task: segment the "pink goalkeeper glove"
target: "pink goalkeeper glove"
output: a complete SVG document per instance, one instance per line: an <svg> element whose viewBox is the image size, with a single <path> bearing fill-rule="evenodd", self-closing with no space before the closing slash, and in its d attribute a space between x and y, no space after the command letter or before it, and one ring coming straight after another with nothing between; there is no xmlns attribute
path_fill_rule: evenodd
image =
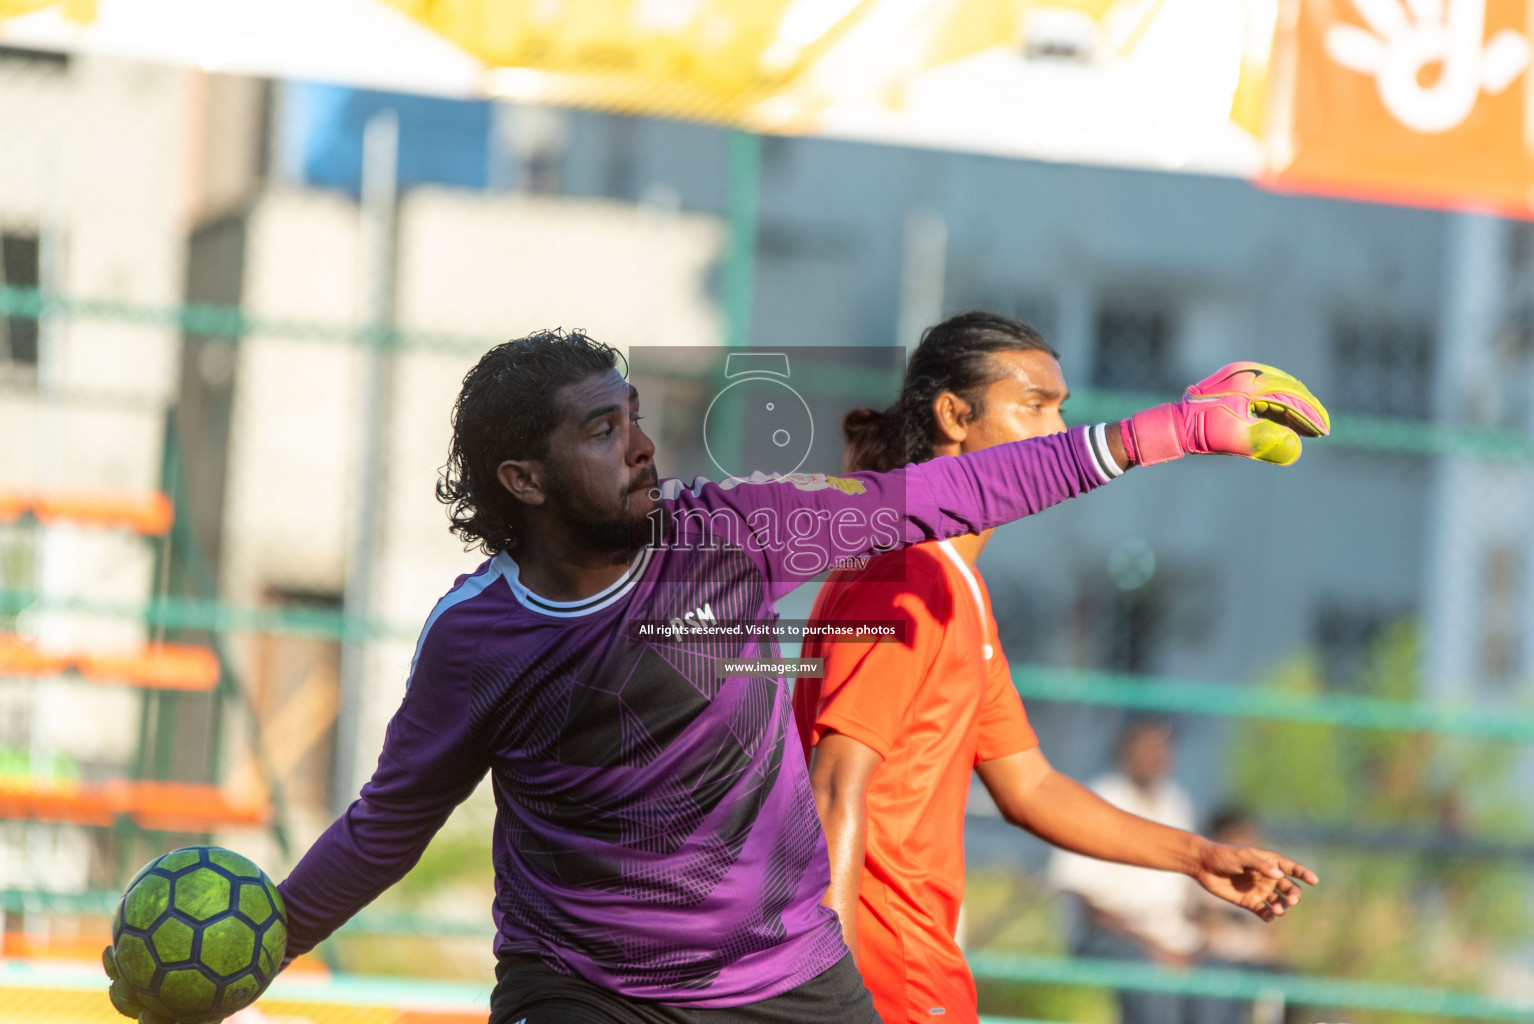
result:
<svg viewBox="0 0 1534 1024"><path fill-rule="evenodd" d="M1286 466L1298 460L1301 453L1301 438L1328 435L1330 427L1327 410L1300 381L1278 369L1258 363L1240 362L1225 366L1210 377L1188 388L1182 400L1144 410L1121 422L1123 445L1132 463L1147 466L1193 454L1227 454Z"/></svg>

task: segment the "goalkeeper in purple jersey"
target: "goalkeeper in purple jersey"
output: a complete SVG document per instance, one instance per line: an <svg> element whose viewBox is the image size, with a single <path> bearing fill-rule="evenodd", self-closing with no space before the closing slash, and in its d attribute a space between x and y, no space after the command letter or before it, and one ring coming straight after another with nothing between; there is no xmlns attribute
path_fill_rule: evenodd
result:
<svg viewBox="0 0 1534 1024"><path fill-rule="evenodd" d="M826 848L802 756L784 756L795 726L785 680L721 675L720 658L773 657L776 646L743 637L676 638L644 633L649 623L747 622L772 618L775 600L841 558L992 528L1105 484L1131 466L1135 445L1158 461L1187 451L1297 458L1300 396L1242 384L1252 401L1194 396L1140 420L1011 443L881 474L764 476L685 485L660 479L639 415L639 396L617 371L614 350L582 335L554 332L508 342L488 352L467 376L454 410L451 456L438 489L458 535L491 557L440 599L421 632L404 699L388 727L377 769L359 797L302 858L281 887L290 919L289 958L306 952L409 871L449 814L490 772L497 809L493 846L497 969L491 1024L878 1022L831 910L821 904L829 878Z"/></svg>

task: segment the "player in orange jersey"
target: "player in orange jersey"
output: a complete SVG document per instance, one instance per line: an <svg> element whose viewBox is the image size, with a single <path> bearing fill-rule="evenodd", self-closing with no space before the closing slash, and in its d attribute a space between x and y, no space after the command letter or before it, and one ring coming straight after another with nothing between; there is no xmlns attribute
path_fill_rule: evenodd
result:
<svg viewBox="0 0 1534 1024"><path fill-rule="evenodd" d="M974 565L991 532L928 542L876 557L860 570L834 574L819 595L812 617L821 621L902 620L906 633L901 643L805 642L803 657L825 659L824 677L799 679L794 708L829 849L832 880L824 902L835 909L884 1024L940 1020L948 1024L977 1022L975 985L954 938L964 887L962 834L971 771L977 771L1006 819L1058 846L1103 859L1187 874L1208 890L1271 921L1300 900L1296 878L1314 885L1315 873L1285 857L1260 849L1220 844L1123 812L1052 768L1039 749L1001 651L985 584ZM1033 329L1001 317L971 312L929 329L910 361L900 401L885 413L857 409L846 420L849 470L878 470L1062 431L1067 388L1054 352ZM1184 400L1125 420L1119 451L1100 427L1093 441L1098 468L1108 478L1124 467L1214 450L1287 465L1299 456L1299 437L1327 433L1327 413L1299 382L1268 366L1235 364L1189 390Z"/></svg>

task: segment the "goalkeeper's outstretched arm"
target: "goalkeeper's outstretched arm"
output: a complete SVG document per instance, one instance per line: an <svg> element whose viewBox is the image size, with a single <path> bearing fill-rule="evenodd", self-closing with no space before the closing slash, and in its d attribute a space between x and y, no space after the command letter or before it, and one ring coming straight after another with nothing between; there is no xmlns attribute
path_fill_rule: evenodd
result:
<svg viewBox="0 0 1534 1024"><path fill-rule="evenodd" d="M289 914L288 960L307 952L409 871L454 809L471 794L488 770L489 759L473 725L470 698L476 650L450 641L442 625L455 617L477 613L460 606L428 621L402 702L389 723L377 767L355 802L323 833L279 887Z"/></svg>

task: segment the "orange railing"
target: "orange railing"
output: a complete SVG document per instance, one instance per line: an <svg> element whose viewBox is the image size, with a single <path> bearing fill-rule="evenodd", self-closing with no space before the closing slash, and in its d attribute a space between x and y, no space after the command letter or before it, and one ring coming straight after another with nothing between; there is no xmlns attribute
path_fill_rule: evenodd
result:
<svg viewBox="0 0 1534 1024"><path fill-rule="evenodd" d="M29 514L44 524L67 523L98 527L123 528L149 536L163 536L169 531L174 519L174 508L168 496L158 492L140 493L109 490L50 492L0 490L0 523L11 522Z"/></svg>
<svg viewBox="0 0 1534 1024"><path fill-rule="evenodd" d="M236 796L210 784L119 780L84 782L76 780L43 781L32 779L0 779L0 820L15 819L107 827L126 815L143 828L153 831L204 833L228 826L264 826L271 820L271 809L265 801Z"/></svg>
<svg viewBox="0 0 1534 1024"><path fill-rule="evenodd" d="M44 677L58 675L71 670L92 682L154 689L207 692L216 688L220 677L220 662L215 652L201 647L167 643L152 644L128 654L57 653L42 651L29 641L13 634L0 634L0 676Z"/></svg>

